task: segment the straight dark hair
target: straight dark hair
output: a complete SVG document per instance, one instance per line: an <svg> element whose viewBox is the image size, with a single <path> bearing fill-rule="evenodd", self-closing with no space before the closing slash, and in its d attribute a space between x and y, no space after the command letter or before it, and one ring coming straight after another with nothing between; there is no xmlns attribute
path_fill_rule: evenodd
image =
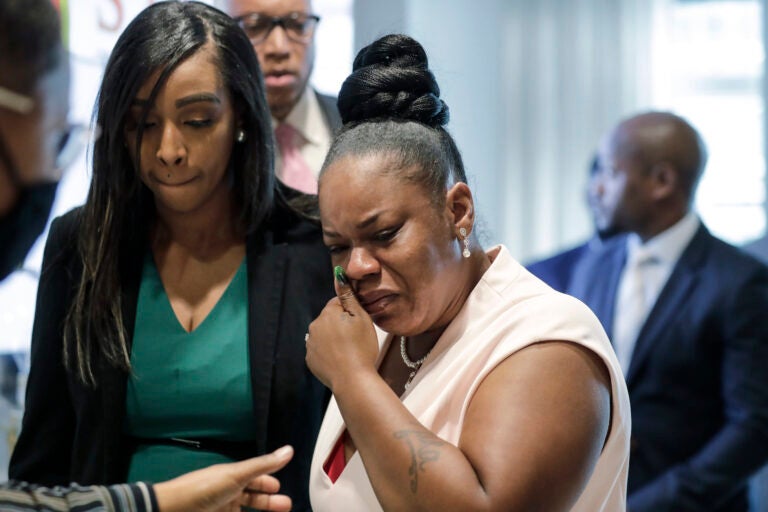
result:
<svg viewBox="0 0 768 512"><path fill-rule="evenodd" d="M95 362L100 358L114 368L130 372L130 345L122 312L123 278L128 275L139 248L147 247L150 227L157 221L152 193L142 182L126 145L124 127L129 110L141 86L155 73L160 74L143 113L144 120L160 90L176 67L209 43L215 50L216 62L246 136L244 142L234 144L229 164L232 193L245 234L253 233L265 222L274 205L276 195L270 115L265 98L263 80L256 56L248 39L236 22L218 10L200 2L158 2L142 11L128 26L119 38L107 63L94 112L94 120L102 131L92 150L93 171L87 200L81 211L78 250L84 267L64 324L64 358L66 366L86 385L96 385ZM140 122L137 129L137 153L140 149L144 125Z"/></svg>

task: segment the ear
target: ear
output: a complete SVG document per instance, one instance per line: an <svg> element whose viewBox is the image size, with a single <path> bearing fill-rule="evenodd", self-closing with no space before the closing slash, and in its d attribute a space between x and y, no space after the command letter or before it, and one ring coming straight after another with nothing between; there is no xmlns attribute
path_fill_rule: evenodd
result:
<svg viewBox="0 0 768 512"><path fill-rule="evenodd" d="M656 200L666 199L674 194L678 188L679 180L678 170L670 163L666 161L662 161L655 164L651 167L651 176L653 187L651 197Z"/></svg>
<svg viewBox="0 0 768 512"><path fill-rule="evenodd" d="M460 182L453 185L446 193L446 214L457 236L461 228L464 228L468 234L472 233L475 217L474 203L471 190L466 183Z"/></svg>

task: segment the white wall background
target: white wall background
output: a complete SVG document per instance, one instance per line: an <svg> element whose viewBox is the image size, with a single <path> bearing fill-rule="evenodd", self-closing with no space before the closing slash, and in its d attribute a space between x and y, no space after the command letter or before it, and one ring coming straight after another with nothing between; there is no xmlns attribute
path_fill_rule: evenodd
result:
<svg viewBox="0 0 768 512"><path fill-rule="evenodd" d="M479 207L485 244L506 243L515 257L527 260L586 238L592 229L584 204L584 191L589 160L601 134L617 119L646 104L650 81L650 36L655 0L477 0L431 0L380 2L376 0L358 0L355 4L355 44L357 48L388 32L406 32L425 45L433 69L453 116L448 126L461 149Z"/></svg>

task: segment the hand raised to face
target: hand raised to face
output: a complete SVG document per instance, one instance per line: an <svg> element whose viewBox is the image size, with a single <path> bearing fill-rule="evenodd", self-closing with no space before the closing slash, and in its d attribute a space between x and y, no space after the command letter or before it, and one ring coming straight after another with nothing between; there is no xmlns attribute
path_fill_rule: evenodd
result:
<svg viewBox="0 0 768 512"><path fill-rule="evenodd" d="M338 266L334 269L337 296L330 300L317 319L310 324L306 342L307 353L306 358L307 365L316 377L333 391L335 386L354 381L355 372L376 372L376 360L378 353L378 343L372 320L358 301L342 267Z"/></svg>

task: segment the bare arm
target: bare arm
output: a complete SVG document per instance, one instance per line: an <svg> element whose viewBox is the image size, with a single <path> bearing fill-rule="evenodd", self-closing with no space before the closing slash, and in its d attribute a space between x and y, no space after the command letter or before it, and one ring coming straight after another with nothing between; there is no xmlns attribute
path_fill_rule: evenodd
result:
<svg viewBox="0 0 768 512"><path fill-rule="evenodd" d="M365 311L351 307L353 313L343 320L341 302L335 299L311 326L307 360L313 372L332 389L351 438L359 452L380 504L386 510L568 510L578 498L595 466L609 428L610 408L609 377L605 367L598 357L586 349L568 342L552 341L531 346L510 356L490 373L472 398L458 448L443 441L419 423L375 370L376 342Z"/></svg>

